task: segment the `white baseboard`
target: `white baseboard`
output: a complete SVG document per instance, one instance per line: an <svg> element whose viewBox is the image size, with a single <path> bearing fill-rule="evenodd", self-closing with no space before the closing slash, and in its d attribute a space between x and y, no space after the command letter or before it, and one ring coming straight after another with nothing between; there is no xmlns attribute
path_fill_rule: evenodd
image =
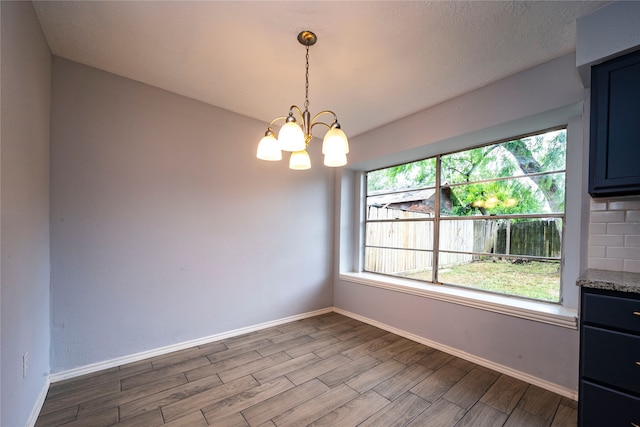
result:
<svg viewBox="0 0 640 427"><path fill-rule="evenodd" d="M578 398L578 394L577 390L570 389L548 381L514 369L457 349L428 339L396 328L342 309L334 307L333 311L379 328L414 341L447 353L504 374L537 386L576 401Z"/></svg>
<svg viewBox="0 0 640 427"><path fill-rule="evenodd" d="M50 379L51 378L47 377L38 397L35 403L30 416L27 422L26 427L34 427L36 423L43 406L49 389L50 383Z"/></svg>
<svg viewBox="0 0 640 427"><path fill-rule="evenodd" d="M234 330L197 339L183 342L134 354L116 358L50 374L49 379L50 383L52 383L73 378L130 363L135 362L149 358L162 355L196 346L202 345L275 326L299 320L332 312L333 308L329 307L327 308L275 320Z"/></svg>

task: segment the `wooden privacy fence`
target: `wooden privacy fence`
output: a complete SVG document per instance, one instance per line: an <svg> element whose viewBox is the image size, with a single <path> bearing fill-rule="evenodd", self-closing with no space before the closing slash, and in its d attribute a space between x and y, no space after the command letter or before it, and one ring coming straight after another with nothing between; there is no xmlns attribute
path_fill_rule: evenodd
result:
<svg viewBox="0 0 640 427"><path fill-rule="evenodd" d="M509 220L481 220L440 220L439 255L439 264L441 269L478 260L483 256L468 254L451 253L447 251L530 256L560 257L561 240L555 220L530 220L523 222L513 222ZM433 265L433 254L434 228L433 221L399 221L395 222L369 222L366 231L366 243L368 247L365 252L365 270L388 274L409 274L431 269ZM368 206L368 220L389 219L428 219L432 217L429 213L414 212L380 207Z"/></svg>
<svg viewBox="0 0 640 427"><path fill-rule="evenodd" d="M547 219L539 219L514 222L504 219L499 220L481 220L473 221L473 251L504 255L515 255L554 258L561 257L561 241L559 220Z"/></svg>

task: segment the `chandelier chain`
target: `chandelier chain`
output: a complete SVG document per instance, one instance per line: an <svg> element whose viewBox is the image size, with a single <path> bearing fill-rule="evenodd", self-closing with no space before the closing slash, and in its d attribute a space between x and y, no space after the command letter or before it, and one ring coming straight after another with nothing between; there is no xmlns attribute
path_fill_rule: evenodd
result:
<svg viewBox="0 0 640 427"><path fill-rule="evenodd" d="M307 45L306 48L306 72L305 77L306 81L305 86L305 101L304 105L305 111L308 111L309 103L309 94L308 96L309 90L309 45Z"/></svg>

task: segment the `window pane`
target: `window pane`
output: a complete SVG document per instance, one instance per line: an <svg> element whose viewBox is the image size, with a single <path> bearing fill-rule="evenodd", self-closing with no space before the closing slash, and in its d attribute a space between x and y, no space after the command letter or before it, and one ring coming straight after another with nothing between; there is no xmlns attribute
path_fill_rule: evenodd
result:
<svg viewBox="0 0 640 427"><path fill-rule="evenodd" d="M365 271L432 282L434 276L439 283L558 303L560 299L560 276L563 223L565 206L566 130L562 129L435 157L367 173L365 233ZM439 162L441 176L437 176L436 166Z"/></svg>
<svg viewBox="0 0 640 427"><path fill-rule="evenodd" d="M431 250L433 245L433 221L395 221L393 222L371 222L366 224L366 242L368 246L378 246L394 248L419 249L426 249Z"/></svg>
<svg viewBox="0 0 640 427"><path fill-rule="evenodd" d="M502 143L490 145L442 156L441 161L443 185L531 174L564 170L566 163L566 130L562 129Z"/></svg>
<svg viewBox="0 0 640 427"><path fill-rule="evenodd" d="M431 158L414 162L369 172L367 174L367 191L369 195L380 193L402 190L416 189L435 186L436 165L435 158Z"/></svg>
<svg viewBox="0 0 640 427"><path fill-rule="evenodd" d="M438 274L438 280L443 283L504 294L557 303L560 299L560 261L532 261L517 259L501 259L497 257L483 257L473 262L452 266L439 265Z"/></svg>
<svg viewBox="0 0 640 427"><path fill-rule="evenodd" d="M417 190L373 196L367 197L367 219L395 219L418 218L432 218L435 207L435 189L427 189L423 190Z"/></svg>
<svg viewBox="0 0 640 427"><path fill-rule="evenodd" d="M519 256L530 256L550 258L560 258L561 252L562 219L557 219L537 218L533 219L463 220L441 220L440 227L439 250L444 251L452 251ZM475 256L474 260L481 257Z"/></svg>
<svg viewBox="0 0 640 427"><path fill-rule="evenodd" d="M431 281L431 271L433 263L432 253L427 251L420 251L396 249L391 249L373 248L367 247L365 250L365 271L386 274Z"/></svg>
<svg viewBox="0 0 640 427"><path fill-rule="evenodd" d="M449 216L498 215L564 213L565 189L565 172L560 172L533 176L459 185L450 187L443 187L441 191L441 215Z"/></svg>

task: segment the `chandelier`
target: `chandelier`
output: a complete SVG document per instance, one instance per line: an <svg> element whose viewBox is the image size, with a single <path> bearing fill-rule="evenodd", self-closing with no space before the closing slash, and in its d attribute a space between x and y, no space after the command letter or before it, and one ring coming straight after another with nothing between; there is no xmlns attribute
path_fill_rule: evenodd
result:
<svg viewBox="0 0 640 427"><path fill-rule="evenodd" d="M309 104L309 47L315 44L318 38L312 31L302 31L297 36L298 42L306 47L306 63L304 112L296 105L291 106L288 115L277 117L271 121L265 135L258 144L257 153L257 158L269 161L278 161L282 159L282 151L292 152L290 157L289 168L296 170L303 170L311 168L311 163L307 148L313 138L312 131L316 125L322 125L328 129L323 138L322 150L325 166L334 167L344 166L347 162L346 155L349 151L349 147L347 137L340 127L335 113L329 110L321 111L312 118L308 110ZM279 121L284 121L276 139L272 126ZM318 120L325 116L332 116L331 125Z"/></svg>

